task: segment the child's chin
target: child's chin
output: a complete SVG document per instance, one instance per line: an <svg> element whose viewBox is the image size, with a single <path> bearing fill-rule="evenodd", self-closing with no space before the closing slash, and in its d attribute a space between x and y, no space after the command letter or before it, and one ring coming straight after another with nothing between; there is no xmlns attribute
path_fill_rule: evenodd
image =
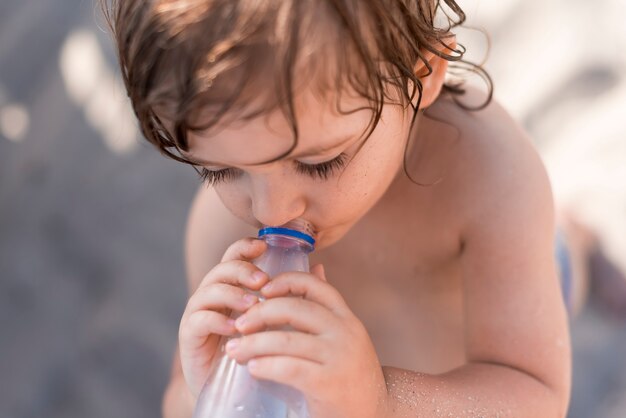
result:
<svg viewBox="0 0 626 418"><path fill-rule="evenodd" d="M317 251L330 247L336 243L345 235L347 231L327 230L319 231L316 238L315 249Z"/></svg>

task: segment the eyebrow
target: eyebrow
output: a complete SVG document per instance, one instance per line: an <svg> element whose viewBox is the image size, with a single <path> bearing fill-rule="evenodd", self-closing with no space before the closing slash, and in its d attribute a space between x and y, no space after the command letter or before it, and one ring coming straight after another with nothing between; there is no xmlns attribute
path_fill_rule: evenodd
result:
<svg viewBox="0 0 626 418"><path fill-rule="evenodd" d="M344 145L357 135L350 134L342 137L334 142L340 142L330 146L321 146L319 145L309 150L296 154L290 154L286 156L293 158L297 158L311 156L337 148L338 148ZM227 165L222 163L211 161L194 158L190 158L186 157L190 161L195 164L202 165L216 165L220 166ZM258 163L254 164L247 164L251 166L256 166L265 164L267 163Z"/></svg>

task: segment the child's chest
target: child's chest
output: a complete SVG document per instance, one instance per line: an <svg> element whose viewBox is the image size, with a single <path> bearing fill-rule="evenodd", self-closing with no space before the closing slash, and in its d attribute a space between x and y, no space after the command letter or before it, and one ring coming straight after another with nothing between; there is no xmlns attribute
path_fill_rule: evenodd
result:
<svg viewBox="0 0 626 418"><path fill-rule="evenodd" d="M311 264L323 262L329 282L339 290L349 306L365 325L376 348L381 364L434 373L446 371L463 363L462 299L458 240L443 213L416 206L404 200L400 205L374 210L366 215L340 242L311 256Z"/></svg>

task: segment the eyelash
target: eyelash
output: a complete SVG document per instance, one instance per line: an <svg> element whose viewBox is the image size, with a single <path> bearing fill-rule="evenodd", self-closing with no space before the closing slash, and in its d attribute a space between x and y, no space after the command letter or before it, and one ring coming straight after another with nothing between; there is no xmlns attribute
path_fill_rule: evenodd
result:
<svg viewBox="0 0 626 418"><path fill-rule="evenodd" d="M321 179L326 180L346 165L347 154L342 153L333 159L322 163L312 165L306 164L296 161L296 172L307 175L315 179ZM229 168L220 170L209 170L205 168L201 168L199 175L202 182L210 186L212 186L236 178L238 174L236 169Z"/></svg>

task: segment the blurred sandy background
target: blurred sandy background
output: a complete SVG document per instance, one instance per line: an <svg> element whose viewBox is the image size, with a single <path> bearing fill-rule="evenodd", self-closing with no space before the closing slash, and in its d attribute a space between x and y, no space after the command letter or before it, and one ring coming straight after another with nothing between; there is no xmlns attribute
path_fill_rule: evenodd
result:
<svg viewBox="0 0 626 418"><path fill-rule="evenodd" d="M165 159L141 141L117 77L118 71L108 35L99 26L92 1L30 0L1 0L0 9L0 369L0 418L46 417L158 417L186 294L182 256L182 241L187 209L198 183L192 169ZM495 95L531 133L549 168L559 202L567 205L606 236L605 249L615 263L626 265L626 55L625 2L621 0L526 2L519 0L459 0L471 25L484 27L493 39L487 67L495 82ZM570 417L626 417L626 325L591 304L571 323L574 346L574 381ZM468 58L481 61L486 48L482 34L461 29L458 39L468 47Z"/></svg>

